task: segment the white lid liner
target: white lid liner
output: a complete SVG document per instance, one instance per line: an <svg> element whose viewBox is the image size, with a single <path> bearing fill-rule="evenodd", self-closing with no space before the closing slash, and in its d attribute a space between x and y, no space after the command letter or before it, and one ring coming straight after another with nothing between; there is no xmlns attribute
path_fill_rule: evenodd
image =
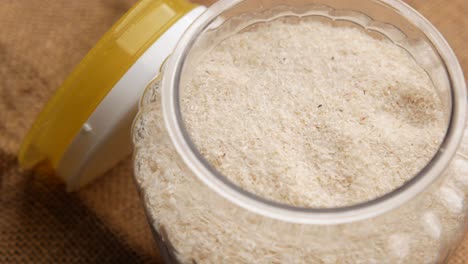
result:
<svg viewBox="0 0 468 264"><path fill-rule="evenodd" d="M199 6L188 13L180 19L157 40L146 51L121 78L98 106L76 135L62 157L57 168L57 173L66 180L67 188L70 191L76 190L80 187L88 183L117 164L121 160L130 154L132 150L131 137L131 126L137 111L139 100L148 84L157 74L162 64L171 53L183 33L207 8Z"/></svg>

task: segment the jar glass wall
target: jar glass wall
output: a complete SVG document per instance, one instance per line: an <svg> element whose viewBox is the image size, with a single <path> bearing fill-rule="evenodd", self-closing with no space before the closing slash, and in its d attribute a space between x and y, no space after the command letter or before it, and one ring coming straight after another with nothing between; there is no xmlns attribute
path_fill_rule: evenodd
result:
<svg viewBox="0 0 468 264"><path fill-rule="evenodd" d="M140 111L134 123L135 175L155 236L169 261L188 263L270 263L275 262L298 263L442 263L454 249L463 233L467 209L465 199L468 192L468 138L464 138L466 106L466 89L459 64L445 41L429 23L412 9L398 1L355 0L351 1L330 0L326 1L282 1L221 1L215 4L197 20L185 34L159 76L147 89L141 101ZM180 88L193 72L201 55L226 36L257 22L272 20L283 16L306 17L328 22L338 27L351 25L365 28L374 38L387 38L406 49L431 78L444 106L447 123L447 131L439 150L423 170L400 188L374 200L351 206L336 208L298 208L271 202L240 189L211 167L198 152L184 128L183 119L179 107Z"/></svg>

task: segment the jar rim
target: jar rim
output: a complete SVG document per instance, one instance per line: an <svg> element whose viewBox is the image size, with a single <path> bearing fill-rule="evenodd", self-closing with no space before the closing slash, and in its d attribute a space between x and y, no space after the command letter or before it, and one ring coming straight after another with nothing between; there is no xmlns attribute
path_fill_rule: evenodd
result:
<svg viewBox="0 0 468 264"><path fill-rule="evenodd" d="M441 176L455 155L464 133L467 102L466 85L461 67L453 51L445 39L429 21L408 5L398 0L373 0L384 4L396 10L409 21L418 27L432 43L437 50L444 64L450 81L451 105L449 124L443 140L434 157L413 177L403 185L390 192L371 200L348 206L331 208L314 208L298 207L280 203L266 199L242 189L213 168L199 152L185 129L180 111L179 98L179 88L180 78L186 57L196 38L215 19L223 12L242 2L244 0L221 0L212 5L208 10L199 17L183 35L167 63L163 73L161 89L162 110L167 131L176 150L189 169L205 184L220 195L239 206L262 215L284 221L308 224L338 224L361 220L379 215L406 203L431 186L433 182Z"/></svg>

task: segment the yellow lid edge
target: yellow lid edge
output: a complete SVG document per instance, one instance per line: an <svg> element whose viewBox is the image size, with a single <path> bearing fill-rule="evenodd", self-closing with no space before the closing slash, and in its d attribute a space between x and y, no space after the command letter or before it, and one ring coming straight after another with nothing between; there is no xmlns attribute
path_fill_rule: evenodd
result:
<svg viewBox="0 0 468 264"><path fill-rule="evenodd" d="M105 34L68 77L44 107L24 139L19 154L20 167L27 168L42 167L41 171L55 171L60 160L67 147L92 113L107 94L139 57L169 28L184 15L197 6L184 0L141 0L136 4Z"/></svg>

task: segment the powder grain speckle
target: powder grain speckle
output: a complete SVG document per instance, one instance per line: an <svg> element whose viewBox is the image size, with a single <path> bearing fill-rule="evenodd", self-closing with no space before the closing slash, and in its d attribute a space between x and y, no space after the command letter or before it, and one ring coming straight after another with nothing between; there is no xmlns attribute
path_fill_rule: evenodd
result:
<svg viewBox="0 0 468 264"><path fill-rule="evenodd" d="M296 206L319 207L332 207L349 205L370 200L389 192L402 185L420 171L436 152L445 128L441 102L429 77L407 52L388 40L373 38L360 29L337 27L307 20L289 24L286 19L259 24L227 38L202 57L192 77L182 89L182 111L189 133L201 152L213 166L229 179L244 189L268 199Z"/></svg>

